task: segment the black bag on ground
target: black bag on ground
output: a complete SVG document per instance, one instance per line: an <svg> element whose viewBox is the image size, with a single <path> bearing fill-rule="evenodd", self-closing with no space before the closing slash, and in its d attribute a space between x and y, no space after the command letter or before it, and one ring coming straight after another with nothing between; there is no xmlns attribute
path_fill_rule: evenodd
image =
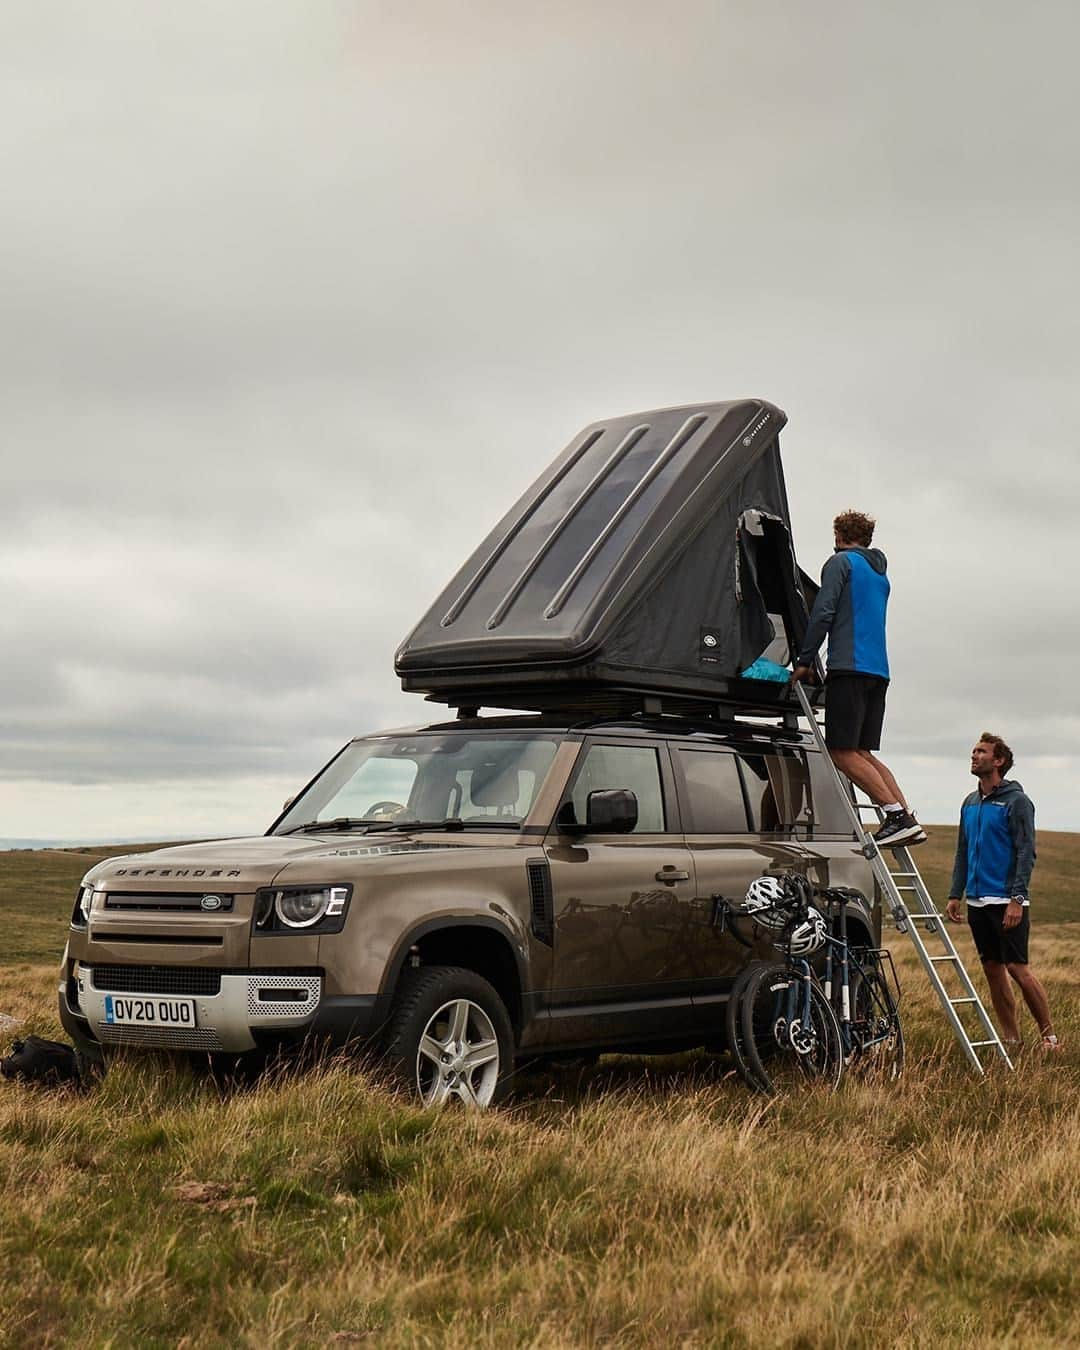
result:
<svg viewBox="0 0 1080 1350"><path fill-rule="evenodd" d="M70 1081L79 1082L80 1076L77 1056L73 1047L28 1034L25 1040L16 1040L13 1044L11 1055L0 1061L0 1076L53 1085Z"/></svg>

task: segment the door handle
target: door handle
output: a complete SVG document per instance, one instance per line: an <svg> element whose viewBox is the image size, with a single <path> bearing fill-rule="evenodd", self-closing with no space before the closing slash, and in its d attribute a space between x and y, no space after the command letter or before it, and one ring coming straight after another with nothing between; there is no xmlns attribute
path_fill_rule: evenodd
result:
<svg viewBox="0 0 1080 1350"><path fill-rule="evenodd" d="M689 871L668 866L655 873L657 881L667 884L673 884L679 881L685 881L689 880Z"/></svg>

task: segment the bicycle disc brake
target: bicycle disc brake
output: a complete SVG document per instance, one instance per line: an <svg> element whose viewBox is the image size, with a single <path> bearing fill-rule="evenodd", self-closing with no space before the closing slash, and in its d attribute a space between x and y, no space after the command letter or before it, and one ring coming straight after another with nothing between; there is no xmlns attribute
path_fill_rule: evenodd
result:
<svg viewBox="0 0 1080 1350"><path fill-rule="evenodd" d="M789 1027L789 1040L792 1048L801 1056L811 1055L817 1047L817 1037L812 1026L804 1026L801 1020L793 1020Z"/></svg>

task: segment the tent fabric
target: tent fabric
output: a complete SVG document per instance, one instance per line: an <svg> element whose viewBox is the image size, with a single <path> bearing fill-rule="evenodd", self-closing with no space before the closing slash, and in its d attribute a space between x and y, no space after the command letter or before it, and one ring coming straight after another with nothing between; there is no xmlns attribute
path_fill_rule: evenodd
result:
<svg viewBox="0 0 1080 1350"><path fill-rule="evenodd" d="M807 618L805 579L794 558L778 434L787 419L780 409L759 399L640 413L585 428L474 552L398 650L395 665L404 687L453 704L472 696L491 706L544 706L581 687L668 691L699 698L737 695L740 674L776 640L776 618L789 645L801 638Z"/></svg>

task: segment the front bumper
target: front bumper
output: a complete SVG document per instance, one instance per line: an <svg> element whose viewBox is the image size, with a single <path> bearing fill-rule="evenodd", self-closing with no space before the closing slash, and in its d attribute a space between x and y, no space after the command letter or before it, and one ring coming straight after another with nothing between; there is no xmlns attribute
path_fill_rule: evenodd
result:
<svg viewBox="0 0 1080 1350"><path fill-rule="evenodd" d="M102 1045L238 1053L279 1043L299 1042L312 1037L340 1044L370 1036L385 1019L384 1000L377 996L326 997L321 970L218 972L150 967L123 968L121 979L112 974L117 968L70 962L68 975L58 988L60 1021L74 1038ZM114 1020L111 1004L117 998L151 1003L193 999L195 1008L194 1026L135 1025Z"/></svg>

